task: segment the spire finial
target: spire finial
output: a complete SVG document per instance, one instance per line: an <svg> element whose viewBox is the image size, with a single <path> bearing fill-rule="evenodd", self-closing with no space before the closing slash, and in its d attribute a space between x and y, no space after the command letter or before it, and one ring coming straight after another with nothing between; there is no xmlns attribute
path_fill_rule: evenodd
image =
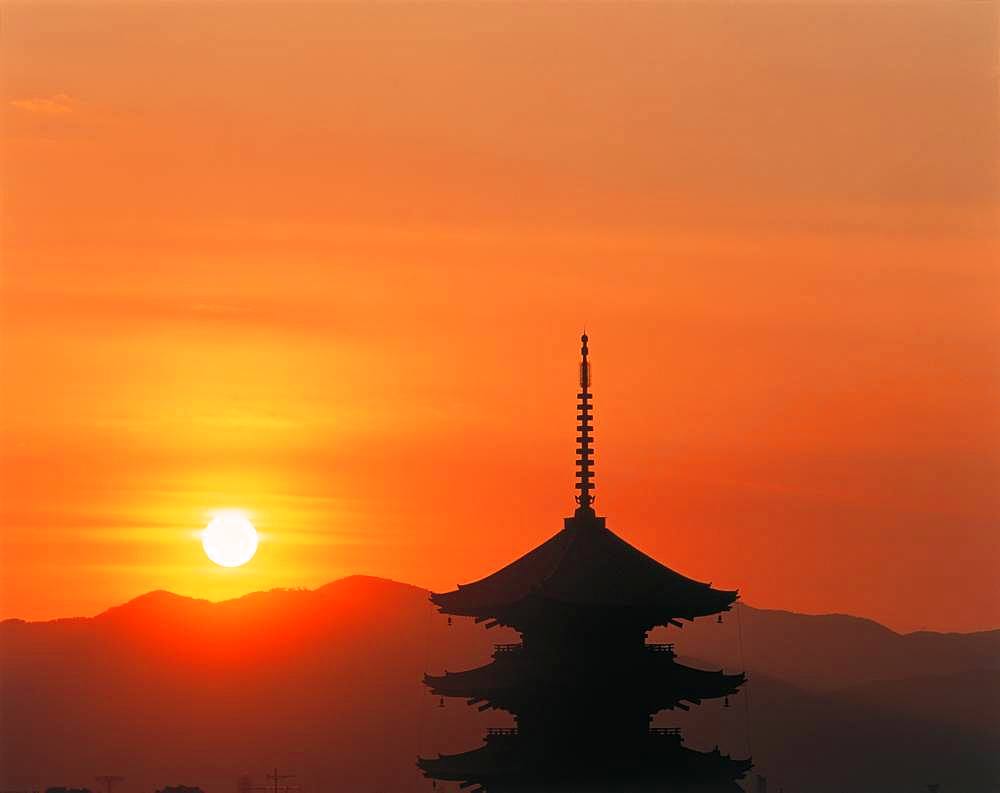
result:
<svg viewBox="0 0 1000 793"><path fill-rule="evenodd" d="M576 451L578 455L576 477L579 481L574 485L578 493L576 500L578 504L577 515L594 515L592 505L595 497L591 494L593 487L593 464L591 400L590 388L591 382L591 371L589 359L588 336L585 330L581 337L580 386L577 421L577 430L579 434L576 440L579 445Z"/></svg>

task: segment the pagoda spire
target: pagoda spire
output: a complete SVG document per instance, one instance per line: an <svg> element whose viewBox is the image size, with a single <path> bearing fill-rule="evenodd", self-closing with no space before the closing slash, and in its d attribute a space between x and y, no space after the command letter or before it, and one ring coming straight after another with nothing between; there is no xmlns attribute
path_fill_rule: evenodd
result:
<svg viewBox="0 0 1000 793"><path fill-rule="evenodd" d="M589 337L585 332L581 337L580 390L578 394L578 422L577 430L579 434L576 440L579 445L576 451L579 456L576 460L577 469L576 474L577 481L575 488L578 492L576 499L578 506L576 514L580 516L590 516L594 514L592 506L594 499L591 491L594 489L592 419L592 396L590 392L591 378L588 343Z"/></svg>

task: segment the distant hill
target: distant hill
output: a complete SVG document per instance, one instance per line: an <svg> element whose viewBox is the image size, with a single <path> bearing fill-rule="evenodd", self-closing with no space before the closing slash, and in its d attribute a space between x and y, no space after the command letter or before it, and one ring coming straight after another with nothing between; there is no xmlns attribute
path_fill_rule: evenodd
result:
<svg viewBox="0 0 1000 793"><path fill-rule="evenodd" d="M842 614L809 615L739 606L740 613L725 614L723 626L706 618L669 631L670 637L685 654L709 659L734 667L741 666L739 634L743 636L743 654L747 667L810 690L831 690L881 680L960 673L977 669L1000 669L1000 630L966 634L922 632L899 634L871 620Z"/></svg>
<svg viewBox="0 0 1000 793"><path fill-rule="evenodd" d="M113 773L127 776L120 793L140 793L175 784L199 785L208 793L236 793L236 778L246 772L262 783L265 770L275 766L294 769L304 792L341 791L372 793L431 791L413 765L416 754L455 751L475 745L482 727L509 723L509 715L478 711L452 700L443 709L419 684L424 670L458 669L486 662L492 644L513 640L511 633L456 619L452 627L431 608L423 589L358 575L314 590L275 590L216 604L153 591L93 618L34 623L10 620L0 624L0 785L4 789L56 785L92 785L95 774ZM741 607L741 613L657 632L656 639L675 642L682 655L709 667L741 668L739 634L752 683L727 708L711 702L689 712L660 714L661 722L682 725L689 744L746 754L748 741L760 772L769 775L773 791L915 793L938 781L942 792L995 793L1000 775L1000 630L973 634L895 633L871 621L842 615L811 616Z"/></svg>

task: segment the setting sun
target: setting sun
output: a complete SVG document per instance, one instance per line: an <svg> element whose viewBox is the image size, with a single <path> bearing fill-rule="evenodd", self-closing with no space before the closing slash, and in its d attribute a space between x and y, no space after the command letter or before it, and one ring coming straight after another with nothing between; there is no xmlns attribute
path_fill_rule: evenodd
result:
<svg viewBox="0 0 1000 793"><path fill-rule="evenodd" d="M210 560L223 567L236 567L246 564L256 553L259 538L255 528L245 514L239 511L229 510L216 513L213 519L201 534L202 545L206 554Z"/></svg>

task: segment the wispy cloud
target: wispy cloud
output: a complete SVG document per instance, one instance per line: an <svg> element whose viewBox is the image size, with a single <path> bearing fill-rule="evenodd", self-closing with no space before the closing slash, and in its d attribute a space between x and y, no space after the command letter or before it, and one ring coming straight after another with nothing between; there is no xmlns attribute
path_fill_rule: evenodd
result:
<svg viewBox="0 0 1000 793"><path fill-rule="evenodd" d="M59 115L67 115L74 112L78 103L73 97L63 92L49 97L39 97L11 100L10 104L19 109L34 114L54 116Z"/></svg>

